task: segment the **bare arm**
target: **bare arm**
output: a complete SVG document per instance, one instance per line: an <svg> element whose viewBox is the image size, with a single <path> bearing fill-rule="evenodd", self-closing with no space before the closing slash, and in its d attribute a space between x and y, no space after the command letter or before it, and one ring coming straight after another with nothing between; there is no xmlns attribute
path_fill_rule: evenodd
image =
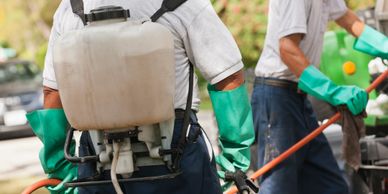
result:
<svg viewBox="0 0 388 194"><path fill-rule="evenodd" d="M63 108L62 105L59 94L58 90L57 90L44 86L43 90L44 96L44 108L47 109L59 109Z"/></svg>
<svg viewBox="0 0 388 194"><path fill-rule="evenodd" d="M365 25L352 10L348 10L343 16L336 20L336 23L340 26L346 30L355 37L359 37L362 33L364 29Z"/></svg>
<svg viewBox="0 0 388 194"><path fill-rule="evenodd" d="M231 75L225 79L217 83L215 86L217 90L225 91L228 90L232 90L240 86L244 83L244 77L243 70L241 70Z"/></svg>
<svg viewBox="0 0 388 194"><path fill-rule="evenodd" d="M299 46L300 42L303 38L303 34L293 34L288 36L287 36L280 39L280 54L283 61L294 74L299 77L303 71L310 63ZM355 37L359 37L363 31L365 24L349 9L342 17L336 20L337 24L345 29Z"/></svg>
<svg viewBox="0 0 388 194"><path fill-rule="evenodd" d="M288 36L287 36L280 39L279 46L280 52L280 56L283 61L294 74L298 77L302 74L303 70L311 64L299 46L301 41L303 37L303 34L293 34Z"/></svg>

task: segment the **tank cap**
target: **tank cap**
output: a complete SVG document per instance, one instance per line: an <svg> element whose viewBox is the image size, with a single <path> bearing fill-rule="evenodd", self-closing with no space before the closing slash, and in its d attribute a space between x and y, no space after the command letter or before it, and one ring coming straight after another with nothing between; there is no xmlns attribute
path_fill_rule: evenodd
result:
<svg viewBox="0 0 388 194"><path fill-rule="evenodd" d="M356 65L355 63L351 61L348 61L344 63L343 66L343 71L348 75L352 75L356 73L357 69Z"/></svg>
<svg viewBox="0 0 388 194"><path fill-rule="evenodd" d="M123 8L119 6L104 6L91 10L91 12L90 13L86 15L86 22L92 22L105 20L114 19L121 19L119 18L125 19L130 17L130 11Z"/></svg>

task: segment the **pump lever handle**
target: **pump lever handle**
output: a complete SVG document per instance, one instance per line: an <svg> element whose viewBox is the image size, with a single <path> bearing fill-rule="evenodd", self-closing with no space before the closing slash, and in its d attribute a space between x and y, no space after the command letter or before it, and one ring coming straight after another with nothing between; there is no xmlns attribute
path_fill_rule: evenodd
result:
<svg viewBox="0 0 388 194"><path fill-rule="evenodd" d="M226 172L225 175L225 181L233 181L237 187L238 191L239 194L250 194L250 189L251 189L256 193L258 193L259 189L252 181L253 180L248 179L247 175L243 172L240 170L235 171L237 172Z"/></svg>

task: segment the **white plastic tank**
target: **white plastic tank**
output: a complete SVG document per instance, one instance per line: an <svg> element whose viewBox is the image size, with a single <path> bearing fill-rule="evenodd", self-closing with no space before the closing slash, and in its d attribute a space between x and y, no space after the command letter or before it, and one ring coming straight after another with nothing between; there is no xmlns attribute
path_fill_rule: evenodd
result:
<svg viewBox="0 0 388 194"><path fill-rule="evenodd" d="M122 19L113 19L91 23L84 28L64 34L55 44L54 51L54 66L60 95L66 115L71 125L78 130L100 130L119 129L156 123L174 118L175 68L174 47L173 36L167 28L157 23L136 21L126 21Z"/></svg>

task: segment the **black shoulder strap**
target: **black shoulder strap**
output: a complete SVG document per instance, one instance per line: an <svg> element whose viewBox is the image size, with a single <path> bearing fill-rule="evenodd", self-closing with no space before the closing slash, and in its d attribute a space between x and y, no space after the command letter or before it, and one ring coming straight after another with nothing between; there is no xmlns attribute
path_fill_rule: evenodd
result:
<svg viewBox="0 0 388 194"><path fill-rule="evenodd" d="M161 7L155 14L151 16L151 20L152 22L156 22L161 16L167 12L173 11L181 5L187 1L188 0L164 0Z"/></svg>
<svg viewBox="0 0 388 194"><path fill-rule="evenodd" d="M190 119L192 112L192 108L191 110L192 104L193 95L194 75L194 68L193 64L189 61L189 86L187 99L186 106L184 114L183 125L182 125L180 137L177 145L175 154L173 158L175 158L173 162L172 168L175 172L180 170L180 164L183 154L185 148L187 144L187 140L186 135L189 129L190 125Z"/></svg>
<svg viewBox="0 0 388 194"><path fill-rule="evenodd" d="M192 113L192 109L191 111L192 105L193 94L194 76L194 68L193 64L189 61L189 84L187 100L186 105L181 133L178 144L176 150L173 163L172 168L175 172L180 170L180 162L185 148L187 143L186 134L189 129L190 125L190 117ZM167 12L173 11L179 7L181 5L187 1L188 0L164 0L161 7L156 13L151 16L151 20L152 22L156 22L161 16Z"/></svg>
<svg viewBox="0 0 388 194"><path fill-rule="evenodd" d="M84 12L84 5L83 0L70 0L71 5L73 13L79 16L81 19L84 25L86 25L86 18Z"/></svg>

